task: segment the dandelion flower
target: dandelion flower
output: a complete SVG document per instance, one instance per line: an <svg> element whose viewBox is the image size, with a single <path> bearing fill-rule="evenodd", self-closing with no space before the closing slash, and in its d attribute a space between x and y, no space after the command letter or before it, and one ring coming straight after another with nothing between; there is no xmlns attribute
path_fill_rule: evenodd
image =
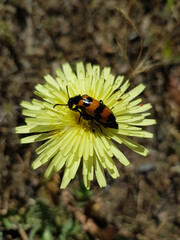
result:
<svg viewBox="0 0 180 240"><path fill-rule="evenodd" d="M128 80L123 83L123 76L118 76L115 80L115 76L110 72L110 67L105 67L101 73L99 65L92 66L89 62L84 68L83 62L76 63L76 74L72 69L68 63L62 65L62 69L57 69L56 75L55 79L49 75L45 76L46 81L45 85L37 84L35 94L43 100L33 99L31 103L22 100L21 106L24 107L23 113L26 117L25 121L27 125L16 127L16 133L22 133L20 134L35 133L32 135L21 139L21 143L29 143L47 140L35 151L39 155L32 165L35 170L39 167L49 161L45 174L45 178L50 178L54 172L59 172L64 166L64 173L61 184L61 188L65 188L75 176L81 162L82 162L82 172L85 186L88 190L95 174L97 181L100 187L106 187L105 168L114 179L120 176L113 159L114 156L125 166L129 165L129 161L120 150L115 143L124 144L135 152L146 157L148 150L128 137L133 136L147 138L152 138L152 134L146 131L142 130L141 126L146 126L155 124L155 119L145 119L150 114L146 112L151 108L151 104L140 104L142 100L139 98L134 100L145 88L144 84L140 84L136 87L128 92L127 91L130 84ZM99 101L102 100L105 105L112 110L119 128L117 129L106 127L95 121L90 121L80 117L80 113L71 110L67 105L69 98L79 95L86 94Z"/></svg>

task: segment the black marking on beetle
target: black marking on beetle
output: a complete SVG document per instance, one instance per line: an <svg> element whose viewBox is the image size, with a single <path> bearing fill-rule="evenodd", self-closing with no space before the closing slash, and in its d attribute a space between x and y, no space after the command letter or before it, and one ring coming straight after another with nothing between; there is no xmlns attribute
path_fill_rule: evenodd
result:
<svg viewBox="0 0 180 240"><path fill-rule="evenodd" d="M101 119L101 114L106 106L102 104L101 103L97 109L96 107L96 110L94 112L94 118L99 119Z"/></svg>
<svg viewBox="0 0 180 240"><path fill-rule="evenodd" d="M92 102L94 100L90 97L87 98L89 102Z"/></svg>
<svg viewBox="0 0 180 240"><path fill-rule="evenodd" d="M94 100L90 97L86 97L88 98L83 99L83 106L88 107L92 104L90 103Z"/></svg>
<svg viewBox="0 0 180 240"><path fill-rule="evenodd" d="M111 113L108 117L108 122L115 122L116 121L115 116Z"/></svg>
<svg viewBox="0 0 180 240"><path fill-rule="evenodd" d="M91 103L90 102L86 102L84 99L83 104L83 106L87 107L90 106Z"/></svg>

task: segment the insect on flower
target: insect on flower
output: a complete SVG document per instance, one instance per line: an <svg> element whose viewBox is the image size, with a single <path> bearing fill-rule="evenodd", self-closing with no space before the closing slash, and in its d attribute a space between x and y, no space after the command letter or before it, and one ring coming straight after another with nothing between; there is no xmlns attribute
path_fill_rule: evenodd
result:
<svg viewBox="0 0 180 240"><path fill-rule="evenodd" d="M61 183L61 188L66 188L70 181L75 178L76 172L82 164L82 173L85 186L88 190L95 176L100 187L106 187L106 179L105 170L115 179L119 177L119 172L114 161L114 157L127 167L130 164L125 155L121 152L120 145L124 144L133 151L143 156L147 156L148 150L130 138L133 137L153 138L153 134L143 130L144 126L152 125L156 123L155 119L146 118L151 114L147 111L153 107L148 103L141 105L142 99L137 97L146 88L142 83L127 92L127 90L130 85L129 80L124 81L122 76L115 77L111 72L109 67L105 67L101 72L99 65L93 65L89 63L85 65L81 62L76 64L75 72L68 63L62 64L62 69L57 69L55 79L49 75L45 76L46 84L37 84L35 87L35 94L41 98L41 100L34 98L31 103L26 101L22 101L23 113L26 117L25 120L26 124L23 126L16 127L16 133L27 134L31 134L21 139L21 143L28 143L32 142L45 141L41 146L36 149L37 157L31 166L36 169L49 161L45 174L45 178L51 178L54 173L64 169L63 177ZM96 131L99 127L103 131Z"/></svg>
<svg viewBox="0 0 180 240"><path fill-rule="evenodd" d="M91 120L92 122L95 120L99 123L105 127L111 128L118 129L118 125L115 117L111 110L104 104L102 100L99 101L93 98L88 96L87 94L81 95L80 94L70 98L69 96L68 87L66 84L66 88L68 96L69 99L67 104L55 104L53 107L53 108L59 105L62 106L68 106L70 110L72 110L76 112L79 112L80 114L78 122L80 122L80 118L82 117L86 120ZM99 125L98 125L101 131L102 133L102 131Z"/></svg>

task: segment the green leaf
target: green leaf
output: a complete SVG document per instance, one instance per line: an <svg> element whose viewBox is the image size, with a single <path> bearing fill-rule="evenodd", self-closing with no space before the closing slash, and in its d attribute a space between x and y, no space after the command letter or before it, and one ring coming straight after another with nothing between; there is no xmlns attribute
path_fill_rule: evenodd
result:
<svg viewBox="0 0 180 240"><path fill-rule="evenodd" d="M48 228L47 227L43 233L42 238L42 240L53 240L54 239L49 227Z"/></svg>
<svg viewBox="0 0 180 240"><path fill-rule="evenodd" d="M78 225L74 226L71 232L70 233L71 235L75 234L80 231L82 227L81 226L79 223Z"/></svg>
<svg viewBox="0 0 180 240"><path fill-rule="evenodd" d="M2 219L4 225L7 229L11 229L12 225L12 224L9 220L9 219L5 217L5 218Z"/></svg>
<svg viewBox="0 0 180 240"><path fill-rule="evenodd" d="M64 227L62 229L62 233L67 233L71 230L73 226L73 222L72 219L70 219L66 221Z"/></svg>

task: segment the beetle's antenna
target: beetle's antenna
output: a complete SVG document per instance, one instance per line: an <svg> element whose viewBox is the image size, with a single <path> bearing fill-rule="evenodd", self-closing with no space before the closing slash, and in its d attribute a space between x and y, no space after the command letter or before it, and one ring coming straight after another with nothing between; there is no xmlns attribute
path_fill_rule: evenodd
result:
<svg viewBox="0 0 180 240"><path fill-rule="evenodd" d="M52 107L54 108L58 105L63 106L68 106L68 104L56 104Z"/></svg>
<svg viewBox="0 0 180 240"><path fill-rule="evenodd" d="M70 98L68 89L68 85L66 85L66 89L69 100Z"/></svg>
<svg viewBox="0 0 180 240"><path fill-rule="evenodd" d="M56 104L52 107L54 108L59 105L62 106L68 106L68 104ZM69 100L70 98L68 89L68 85L66 85L66 89Z"/></svg>

